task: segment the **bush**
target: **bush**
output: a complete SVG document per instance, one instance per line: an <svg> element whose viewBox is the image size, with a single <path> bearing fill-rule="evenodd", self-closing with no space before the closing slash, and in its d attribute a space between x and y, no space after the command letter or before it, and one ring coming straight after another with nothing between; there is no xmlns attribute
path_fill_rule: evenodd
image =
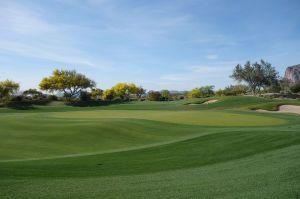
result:
<svg viewBox="0 0 300 199"><path fill-rule="evenodd" d="M295 85L290 86L290 91L293 93L299 93L300 91L300 81L294 84Z"/></svg>
<svg viewBox="0 0 300 199"><path fill-rule="evenodd" d="M48 95L47 98L49 101L57 101L58 99L59 98L55 95Z"/></svg>
<svg viewBox="0 0 300 199"><path fill-rule="evenodd" d="M244 85L231 85L229 86L224 89L219 89L216 93L217 96L228 96L245 95L247 93L248 89L248 87Z"/></svg>
<svg viewBox="0 0 300 199"><path fill-rule="evenodd" d="M79 97L81 102L82 101L90 101L91 100L91 96L90 93L89 93L86 91L81 91Z"/></svg>
<svg viewBox="0 0 300 199"><path fill-rule="evenodd" d="M214 86L210 85L208 86L201 87L199 88L195 88L188 92L187 95L188 98L194 98L209 97L214 95L214 90L213 92Z"/></svg>
<svg viewBox="0 0 300 199"><path fill-rule="evenodd" d="M23 100L23 96L21 95L17 95L19 96L13 96L11 99L11 101L16 102L21 102Z"/></svg>
<svg viewBox="0 0 300 199"><path fill-rule="evenodd" d="M171 96L170 91L166 90L163 90L159 93L161 93L161 100L164 101L169 101Z"/></svg>
<svg viewBox="0 0 300 199"><path fill-rule="evenodd" d="M161 93L156 91L149 91L147 97L148 100L153 101L160 101L161 99Z"/></svg>
<svg viewBox="0 0 300 199"><path fill-rule="evenodd" d="M195 88L193 89L187 93L187 97L190 98L200 98L202 96L201 92L199 88Z"/></svg>

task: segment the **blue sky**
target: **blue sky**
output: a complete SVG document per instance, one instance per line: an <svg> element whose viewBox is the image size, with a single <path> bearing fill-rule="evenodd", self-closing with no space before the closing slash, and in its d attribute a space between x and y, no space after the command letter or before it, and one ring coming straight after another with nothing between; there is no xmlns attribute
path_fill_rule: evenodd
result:
<svg viewBox="0 0 300 199"><path fill-rule="evenodd" d="M49 76L54 69L75 69L96 81L99 87L103 89L108 88L118 82L132 82L142 86L149 90L156 89L184 90L206 85L215 85L217 89L233 83L229 76L234 66L239 63L243 64L246 60L257 61L262 58L272 63L282 75L287 65L300 64L300 0L294 0L150 0L31 0L23 0L6 1L2 0L0 4L0 80L11 79L21 83L21 89L36 88L40 80L45 76Z"/></svg>

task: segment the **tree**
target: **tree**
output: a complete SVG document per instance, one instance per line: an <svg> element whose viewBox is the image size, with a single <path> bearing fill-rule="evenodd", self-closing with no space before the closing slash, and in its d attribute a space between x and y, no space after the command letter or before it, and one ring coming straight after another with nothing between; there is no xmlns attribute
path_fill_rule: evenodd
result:
<svg viewBox="0 0 300 199"><path fill-rule="evenodd" d="M239 64L236 66L231 77L232 78L240 82L246 82L249 86L251 92L255 95L260 92L262 88L266 89L267 87L271 86L278 81L278 72L274 69L276 68L272 67L270 63L266 62L263 60L261 60L260 63L256 62L252 64L248 61L244 66L244 67Z"/></svg>
<svg viewBox="0 0 300 199"><path fill-rule="evenodd" d="M157 91L149 91L147 96L148 100L153 101L160 101L161 99L161 93Z"/></svg>
<svg viewBox="0 0 300 199"><path fill-rule="evenodd" d="M136 94L138 92L138 88L135 84L131 83L119 83L117 84L110 89L113 90L116 96L120 97L123 100L128 100L130 99L130 95L132 94Z"/></svg>
<svg viewBox="0 0 300 199"><path fill-rule="evenodd" d="M214 86L212 85L207 85L209 86L204 86L199 88L195 88L188 92L187 95L188 98L193 98L208 97L214 95Z"/></svg>
<svg viewBox="0 0 300 199"><path fill-rule="evenodd" d="M289 80L285 78L281 78L279 81L279 84L281 92L286 93L288 93L290 90L290 85L291 87L290 82Z"/></svg>
<svg viewBox="0 0 300 199"><path fill-rule="evenodd" d="M29 90L25 90L23 93L24 96L29 97L33 99L38 99L43 97L43 93L39 91L36 89L27 89Z"/></svg>
<svg viewBox="0 0 300 199"><path fill-rule="evenodd" d="M163 90L159 93L161 93L161 97L163 101L169 101L170 97L170 91L166 90Z"/></svg>
<svg viewBox="0 0 300 199"><path fill-rule="evenodd" d="M147 94L146 93L146 90L141 87L138 87L137 90L136 94L138 99L141 99L143 95Z"/></svg>
<svg viewBox="0 0 300 199"><path fill-rule="evenodd" d="M114 91L115 90L109 89L108 89L104 91L102 96L104 100L106 100L110 101L114 99L116 95Z"/></svg>
<svg viewBox="0 0 300 199"><path fill-rule="evenodd" d="M221 96L231 96L242 95L246 94L249 89L248 86L247 86L240 84L238 85L232 85L228 86L224 89L219 89L216 93L216 95Z"/></svg>
<svg viewBox="0 0 300 199"><path fill-rule="evenodd" d="M200 87L200 92L202 97L208 97L214 95L214 89L213 91L214 87L213 85L210 85L206 86Z"/></svg>
<svg viewBox="0 0 300 199"><path fill-rule="evenodd" d="M200 98L202 95L201 90L199 88L195 88L193 89L187 93L187 97L190 98Z"/></svg>
<svg viewBox="0 0 300 199"><path fill-rule="evenodd" d="M20 86L19 85L19 84L10 80L6 80L1 82L0 83L0 100L3 101L9 100L12 95L18 91Z"/></svg>
<svg viewBox="0 0 300 199"><path fill-rule="evenodd" d="M44 78L39 85L41 90L44 90L52 92L55 91L63 92L64 95L67 100L69 100L79 95L81 91L85 89L94 87L95 86L95 82L91 80L82 74L78 73L74 70L54 70L52 76Z"/></svg>
<svg viewBox="0 0 300 199"><path fill-rule="evenodd" d="M103 90L102 90L98 88L92 88L90 94L90 95L93 100L97 100L101 99L101 98L103 94Z"/></svg>
<svg viewBox="0 0 300 199"><path fill-rule="evenodd" d="M81 91L80 92L79 97L80 101L86 102L91 100L91 93L88 92L84 90L83 90Z"/></svg>
<svg viewBox="0 0 300 199"><path fill-rule="evenodd" d="M294 93L299 93L300 91L300 81L297 82L291 86L290 87L291 92Z"/></svg>

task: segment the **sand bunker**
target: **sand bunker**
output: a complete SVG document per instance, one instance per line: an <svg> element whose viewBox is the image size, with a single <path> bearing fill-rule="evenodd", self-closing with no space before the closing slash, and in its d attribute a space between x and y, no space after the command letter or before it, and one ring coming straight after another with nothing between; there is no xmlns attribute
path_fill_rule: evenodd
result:
<svg viewBox="0 0 300 199"><path fill-rule="evenodd" d="M217 100L210 100L206 101L202 103L191 103L187 105L201 105L206 104L204 105L209 104L217 103L219 101Z"/></svg>
<svg viewBox="0 0 300 199"><path fill-rule="evenodd" d="M300 106L292 105L281 105L280 107L279 105L279 110L277 111L270 111L259 109L255 111L261 112L265 112L280 113L291 113L300 114Z"/></svg>
<svg viewBox="0 0 300 199"><path fill-rule="evenodd" d="M300 114L300 106L292 105L283 105L279 107L279 112L292 113Z"/></svg>
<svg viewBox="0 0 300 199"><path fill-rule="evenodd" d="M218 102L218 100L214 100L216 99L212 100L209 100L203 103L204 104L212 104Z"/></svg>

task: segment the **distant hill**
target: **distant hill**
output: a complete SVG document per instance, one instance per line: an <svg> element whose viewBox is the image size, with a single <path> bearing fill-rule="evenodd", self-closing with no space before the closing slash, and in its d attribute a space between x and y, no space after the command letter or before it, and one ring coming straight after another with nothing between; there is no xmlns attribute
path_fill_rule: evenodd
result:
<svg viewBox="0 0 300 199"><path fill-rule="evenodd" d="M288 67L287 68L285 72L285 78L289 80L291 83L295 83L299 81L300 81L300 64L296 65Z"/></svg>

